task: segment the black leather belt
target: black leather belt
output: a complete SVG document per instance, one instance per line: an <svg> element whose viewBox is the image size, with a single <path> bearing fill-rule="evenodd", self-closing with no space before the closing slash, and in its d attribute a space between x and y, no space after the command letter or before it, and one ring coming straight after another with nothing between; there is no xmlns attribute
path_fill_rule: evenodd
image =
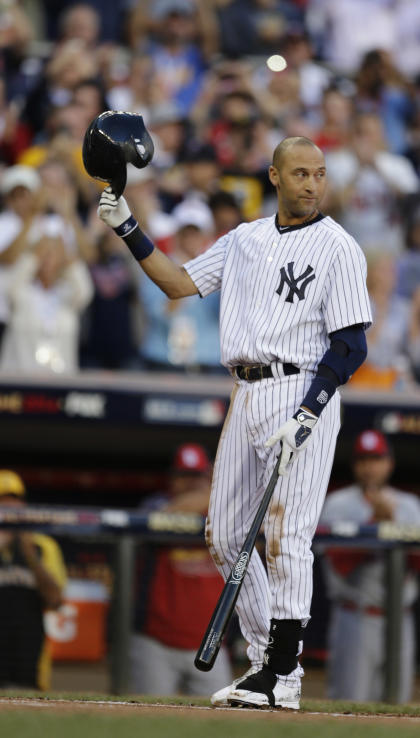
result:
<svg viewBox="0 0 420 738"><path fill-rule="evenodd" d="M235 377L251 382L256 381L266 378L274 378L271 365L242 366L238 365L232 368ZM287 376L300 373L300 369L294 365L289 363L281 364L284 375Z"/></svg>

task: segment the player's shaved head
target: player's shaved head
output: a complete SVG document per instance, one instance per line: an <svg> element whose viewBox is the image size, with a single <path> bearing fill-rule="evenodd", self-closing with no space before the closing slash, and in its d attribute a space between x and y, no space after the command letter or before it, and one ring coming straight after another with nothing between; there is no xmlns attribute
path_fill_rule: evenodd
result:
<svg viewBox="0 0 420 738"><path fill-rule="evenodd" d="M297 136L293 137L288 137L283 139L276 147L273 153L273 166L280 170L289 152L296 147L301 146L310 147L319 152L322 156L322 153L318 146L309 138L302 136Z"/></svg>

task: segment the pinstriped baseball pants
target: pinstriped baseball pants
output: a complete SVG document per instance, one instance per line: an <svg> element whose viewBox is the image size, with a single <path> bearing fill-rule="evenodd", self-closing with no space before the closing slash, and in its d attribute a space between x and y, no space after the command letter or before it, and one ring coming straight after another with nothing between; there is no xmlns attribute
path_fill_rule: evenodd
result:
<svg viewBox="0 0 420 738"><path fill-rule="evenodd" d="M313 557L311 546L328 485L340 423L340 397L337 391L323 411L312 433L311 443L296 456L287 477L279 477L264 523L266 546L266 568L257 550L253 552L237 603L237 609L242 634L248 644L248 656L252 664L261 665L268 638L270 619L300 619L305 626L309 618L312 595L312 569ZM302 372L282 379L265 379L251 383L241 380L236 381L228 414L221 435L215 463L206 532L207 544L217 568L226 580L245 538L271 474L279 448L267 449L263 444L297 409L313 378L313 373Z"/></svg>

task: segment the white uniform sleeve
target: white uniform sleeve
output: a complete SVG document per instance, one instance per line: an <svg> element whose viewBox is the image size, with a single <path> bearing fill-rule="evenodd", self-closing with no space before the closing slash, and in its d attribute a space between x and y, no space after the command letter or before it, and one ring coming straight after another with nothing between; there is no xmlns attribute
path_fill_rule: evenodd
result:
<svg viewBox="0 0 420 738"><path fill-rule="evenodd" d="M366 328L371 324L372 318L369 297L366 285L366 277L367 269L365 256L355 241L350 237L341 243L332 262L327 281L323 304L323 310L327 333L333 332L345 327L357 324L364 324Z"/></svg>
<svg viewBox="0 0 420 738"><path fill-rule="evenodd" d="M195 284L201 296L203 297L220 289L221 285L225 262L226 250L231 234L229 233L220 238L206 251L202 254L184 264L183 267L187 272Z"/></svg>

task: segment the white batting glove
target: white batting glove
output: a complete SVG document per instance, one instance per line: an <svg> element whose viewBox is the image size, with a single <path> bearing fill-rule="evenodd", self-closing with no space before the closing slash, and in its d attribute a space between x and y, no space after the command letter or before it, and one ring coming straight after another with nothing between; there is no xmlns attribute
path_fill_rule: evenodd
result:
<svg viewBox="0 0 420 738"><path fill-rule="evenodd" d="M288 472L288 466L294 455L303 449L308 444L311 437L312 430L318 419L316 415L305 409L299 408L294 417L284 423L276 433L267 440L265 446L270 448L280 441L282 445L280 456L280 461L278 471L279 476L286 476Z"/></svg>
<svg viewBox="0 0 420 738"><path fill-rule="evenodd" d="M108 225L113 228L117 228L130 218L132 214L124 197L122 196L117 199L111 187L109 186L104 189L101 195L97 212L99 217Z"/></svg>

